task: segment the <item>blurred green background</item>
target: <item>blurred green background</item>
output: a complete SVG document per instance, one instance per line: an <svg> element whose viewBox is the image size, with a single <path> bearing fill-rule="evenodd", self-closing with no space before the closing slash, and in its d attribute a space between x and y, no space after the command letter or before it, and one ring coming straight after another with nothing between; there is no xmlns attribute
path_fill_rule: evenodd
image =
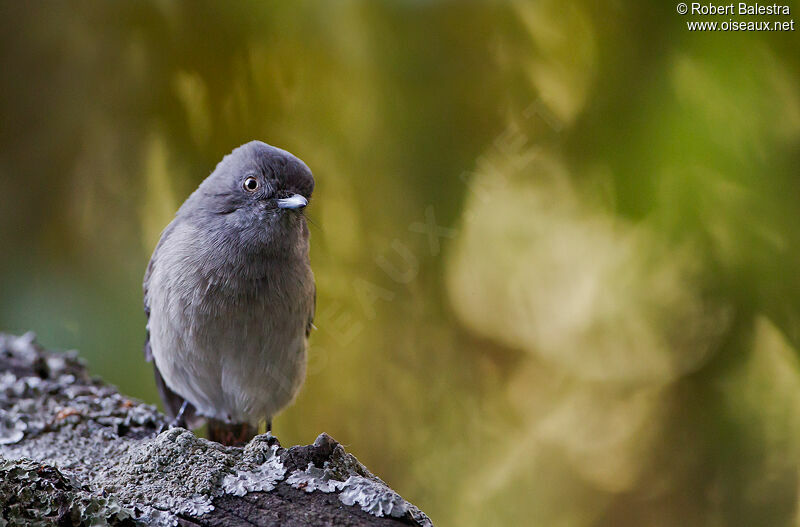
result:
<svg viewBox="0 0 800 527"><path fill-rule="evenodd" d="M690 33L673 3L624 1L450 2L384 0L327 2L2 2L0 32L0 329L13 332L36 331L45 346L79 349L94 372L146 402L157 402L150 366L143 361L141 278L159 234L181 202L232 148L256 137L304 158L318 179L309 217L319 298L307 383L296 404L275 419L275 431L284 444L308 443L322 430L333 435L377 474L442 525L641 526L799 525L800 481L800 40L797 33Z"/></svg>

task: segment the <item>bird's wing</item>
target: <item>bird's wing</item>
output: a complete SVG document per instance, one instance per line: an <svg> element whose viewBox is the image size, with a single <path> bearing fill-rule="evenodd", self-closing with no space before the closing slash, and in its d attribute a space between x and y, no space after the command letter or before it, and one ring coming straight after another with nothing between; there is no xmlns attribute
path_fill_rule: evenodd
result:
<svg viewBox="0 0 800 527"><path fill-rule="evenodd" d="M310 310L307 321L306 330L306 337L308 338L311 332L315 327L313 324L315 312L316 300L316 286L314 283L313 295L313 299L311 305Z"/></svg>
<svg viewBox="0 0 800 527"><path fill-rule="evenodd" d="M150 312L150 301L149 294L151 285L150 282L152 275L158 261L159 250L164 242L173 230L173 223L170 223L164 231L148 264L145 274L143 283L144 303L144 310L147 320L144 350L145 359L149 362L153 362L155 379L158 390L166 411L171 417L175 417L183 404L184 400L181 396L174 392L167 386L154 361L152 352L149 326Z"/></svg>
<svg viewBox="0 0 800 527"><path fill-rule="evenodd" d="M146 269L143 282L143 290L144 310L147 321L146 324L146 333L144 349L144 353L145 357L148 362L152 361L152 351L150 341L149 320L151 311L150 308L150 299L149 294L151 285L150 282L159 257L160 250L165 241L171 234L174 229L174 220L164 229L156 246Z"/></svg>
<svg viewBox="0 0 800 527"><path fill-rule="evenodd" d="M146 318L146 324L145 331L146 329L144 348L143 349L146 361L151 362L153 358L150 340L149 320L150 318L149 291L149 283L154 265L156 255L154 253L149 262L146 271L143 284L144 304L144 311Z"/></svg>

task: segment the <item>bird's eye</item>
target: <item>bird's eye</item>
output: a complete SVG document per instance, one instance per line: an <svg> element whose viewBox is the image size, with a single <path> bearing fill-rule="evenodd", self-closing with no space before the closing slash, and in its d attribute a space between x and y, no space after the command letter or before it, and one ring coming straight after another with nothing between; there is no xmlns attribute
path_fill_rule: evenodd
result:
<svg viewBox="0 0 800 527"><path fill-rule="evenodd" d="M258 189L260 185L258 181L255 177L247 177L243 183L243 187L246 191L250 192L254 192Z"/></svg>

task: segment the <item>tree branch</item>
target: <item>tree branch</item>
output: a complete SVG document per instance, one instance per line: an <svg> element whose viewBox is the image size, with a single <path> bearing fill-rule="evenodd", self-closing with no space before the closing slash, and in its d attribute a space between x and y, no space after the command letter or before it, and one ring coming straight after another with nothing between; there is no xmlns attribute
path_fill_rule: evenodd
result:
<svg viewBox="0 0 800 527"><path fill-rule="evenodd" d="M225 447L198 437L179 427L160 432L168 420L153 407L127 398L98 379L91 379L76 355L47 352L37 345L32 334L16 337L0 333L0 524L87 525L172 525L212 527L255 526L315 526L432 525L427 516L390 489L326 434L321 434L313 445L284 448L269 434L257 436L245 448Z"/></svg>

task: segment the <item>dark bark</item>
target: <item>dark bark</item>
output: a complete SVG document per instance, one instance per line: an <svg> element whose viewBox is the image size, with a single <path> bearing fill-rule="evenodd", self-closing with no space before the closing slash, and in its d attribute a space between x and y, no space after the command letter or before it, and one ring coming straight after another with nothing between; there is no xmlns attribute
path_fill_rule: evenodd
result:
<svg viewBox="0 0 800 527"><path fill-rule="evenodd" d="M283 448L271 434L258 436L244 448L224 447L179 428L164 430L166 418L153 407L124 397L100 380L90 378L75 354L58 354L42 350L30 335L16 337L0 334L0 524L17 525L78 525L101 524L119 525L250 526L307 526L432 525L426 516L391 490L330 437L322 433L313 445Z"/></svg>

